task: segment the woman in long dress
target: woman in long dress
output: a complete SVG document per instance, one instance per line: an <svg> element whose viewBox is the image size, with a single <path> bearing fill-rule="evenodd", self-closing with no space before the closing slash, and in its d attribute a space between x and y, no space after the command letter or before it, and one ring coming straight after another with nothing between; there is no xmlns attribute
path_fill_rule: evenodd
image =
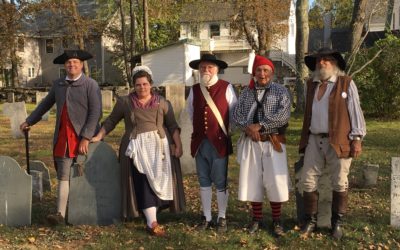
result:
<svg viewBox="0 0 400 250"><path fill-rule="evenodd" d="M151 234L157 236L165 236L165 230L157 223L157 208L164 205L169 201L173 206L177 202L170 202L175 199L183 200L183 197L174 197L174 190L183 186L174 184L177 176L182 176L173 172L181 168L171 167L171 157L176 161L182 154L182 145L180 137L180 129L175 119L172 107L164 98L151 91L153 81L150 69L145 66L138 66L141 68L134 69L133 82L135 91L128 95L119 98L110 115L104 122L99 132L91 141L95 142L103 139L105 135L112 131L122 118L124 119L125 127L125 132L121 140L119 152L119 158L121 166L122 186L122 217L126 220L139 216L139 211L143 212L147 222L147 231ZM170 148L167 137L168 132L174 146ZM182 209L182 205L178 208L172 208L173 211L178 212Z"/></svg>

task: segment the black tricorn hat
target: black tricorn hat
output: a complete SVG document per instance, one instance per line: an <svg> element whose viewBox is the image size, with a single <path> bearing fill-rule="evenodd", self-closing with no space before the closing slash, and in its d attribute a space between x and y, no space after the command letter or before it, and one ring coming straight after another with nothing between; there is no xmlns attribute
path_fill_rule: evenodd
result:
<svg viewBox="0 0 400 250"><path fill-rule="evenodd" d="M320 49L315 53L310 55L305 56L304 60L307 67L312 71L314 71L316 67L316 64L317 58L325 56L331 56L335 58L337 62L338 67L342 70L345 70L346 68L346 63L344 59L340 53L329 48L325 47Z"/></svg>
<svg viewBox="0 0 400 250"><path fill-rule="evenodd" d="M74 58L78 59L82 61L84 61L93 58L93 57L89 52L82 50L65 50L64 53L55 58L53 61L54 64L63 64L68 60Z"/></svg>
<svg viewBox="0 0 400 250"><path fill-rule="evenodd" d="M228 67L228 64L225 62L221 60L218 60L215 55L211 54L203 54L200 59L194 60L189 63L189 66L193 69L199 69L199 65L200 63L205 61L215 63L220 69L224 69Z"/></svg>

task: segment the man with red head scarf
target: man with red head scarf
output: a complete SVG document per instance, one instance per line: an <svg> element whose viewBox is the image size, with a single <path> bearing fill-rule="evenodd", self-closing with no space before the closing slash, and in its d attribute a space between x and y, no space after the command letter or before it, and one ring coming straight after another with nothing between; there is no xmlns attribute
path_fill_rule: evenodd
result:
<svg viewBox="0 0 400 250"><path fill-rule="evenodd" d="M272 82L274 74L274 65L270 60L262 56L256 55L252 69L252 74L254 78L250 82L249 86L244 89L239 97L238 103L233 114L233 122L243 131L237 145L238 150L237 154L237 158L240 165L239 188L238 195L240 201L250 201L252 206L252 222L249 227L249 232L254 233L259 230L262 225L262 205L265 191L270 202L272 213L272 225L273 233L278 237L284 235L284 230L281 223L281 208L282 202L286 202L289 197L289 177L285 144L285 132L290 116L290 97L286 88L279 84Z"/></svg>

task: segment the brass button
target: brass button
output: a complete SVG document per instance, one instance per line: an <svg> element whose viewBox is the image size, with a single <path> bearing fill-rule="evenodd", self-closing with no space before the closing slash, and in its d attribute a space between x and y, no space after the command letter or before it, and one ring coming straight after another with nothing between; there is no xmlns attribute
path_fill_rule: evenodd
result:
<svg viewBox="0 0 400 250"><path fill-rule="evenodd" d="M221 137L217 138L220 140L223 138Z"/></svg>
<svg viewBox="0 0 400 250"><path fill-rule="evenodd" d="M205 126L205 130L209 129L207 128L209 127Z"/></svg>
<svg viewBox="0 0 400 250"><path fill-rule="evenodd" d="M207 121L205 121L204 124L207 125Z"/></svg>

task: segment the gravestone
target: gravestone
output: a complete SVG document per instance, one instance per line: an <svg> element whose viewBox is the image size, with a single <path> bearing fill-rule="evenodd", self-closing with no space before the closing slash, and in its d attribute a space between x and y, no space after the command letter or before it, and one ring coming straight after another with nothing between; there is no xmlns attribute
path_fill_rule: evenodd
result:
<svg viewBox="0 0 400 250"><path fill-rule="evenodd" d="M15 94L12 92L8 92L7 95L7 102L10 103L14 103L15 101Z"/></svg>
<svg viewBox="0 0 400 250"><path fill-rule="evenodd" d="M24 122L26 120L27 114L25 104L25 102L15 102L13 103L4 103L3 106L3 114L6 116L10 119L11 127L11 133L14 139L15 138L20 138L24 137L23 133L21 132L19 128L20 124Z"/></svg>
<svg viewBox="0 0 400 250"><path fill-rule="evenodd" d="M165 86L165 95L166 99L170 101L175 113L175 115L177 118L183 109L184 109L185 105L185 85L183 84L170 84Z"/></svg>
<svg viewBox="0 0 400 250"><path fill-rule="evenodd" d="M183 109L179 117L178 122L181 128L181 138L182 142L183 154L180 159L182 171L183 174L191 174L196 173L196 167L194 158L191 156L190 147L191 149L190 143L191 145L191 137L193 129L192 122L186 109Z"/></svg>
<svg viewBox="0 0 400 250"><path fill-rule="evenodd" d="M43 190L44 192L49 191L51 191L51 184L50 171L42 161L34 160L32 161L30 161L30 168L31 172L33 170L38 171L42 173L42 178Z"/></svg>
<svg viewBox="0 0 400 250"><path fill-rule="evenodd" d="M0 156L0 224L8 226L25 226L31 224L32 192L32 177L25 172L13 158L6 156Z"/></svg>
<svg viewBox="0 0 400 250"><path fill-rule="evenodd" d="M363 179L364 183L363 183L365 187L369 187L374 186L377 184L378 175L379 171L379 165L377 164L372 164L368 163L367 165L363 167Z"/></svg>
<svg viewBox="0 0 400 250"><path fill-rule="evenodd" d="M68 223L75 225L79 225L83 224L90 225L107 225L119 222L121 218L121 179L120 166L115 152L107 143L103 142L89 144L89 151L87 156L79 155L77 159L78 164L75 164L71 169L70 188L68 208ZM83 173L82 177L79 173Z"/></svg>
<svg viewBox="0 0 400 250"><path fill-rule="evenodd" d="M37 107L46 96L47 96L48 92L43 92L37 91L36 94L36 105ZM48 121L50 112L50 109L49 111L45 113L42 117L43 122L44 121Z"/></svg>
<svg viewBox="0 0 400 250"><path fill-rule="evenodd" d="M124 96L129 95L130 91L130 89L128 89L125 87L117 87L116 91L116 95L119 97L120 96Z"/></svg>
<svg viewBox="0 0 400 250"><path fill-rule="evenodd" d="M400 157L392 157L392 163L391 161L392 166L391 181L391 215L390 220L391 226L395 227L396 228L400 228Z"/></svg>
<svg viewBox="0 0 400 250"><path fill-rule="evenodd" d="M32 177L32 200L35 201L42 201L43 195L43 191L42 172L34 170L30 170L30 174Z"/></svg>
<svg viewBox="0 0 400 250"><path fill-rule="evenodd" d="M111 110L113 107L113 92L110 90L103 90L101 91L102 99L102 106L103 110Z"/></svg>

